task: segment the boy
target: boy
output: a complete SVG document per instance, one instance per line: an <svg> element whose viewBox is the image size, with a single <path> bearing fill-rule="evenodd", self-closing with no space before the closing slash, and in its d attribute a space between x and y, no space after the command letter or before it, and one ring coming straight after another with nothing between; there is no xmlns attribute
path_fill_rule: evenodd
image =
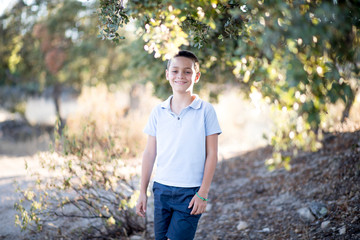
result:
<svg viewBox="0 0 360 240"><path fill-rule="evenodd" d="M200 77L198 58L191 52L187 51L181 51L169 61L166 71L166 78L172 87L173 95L153 109L148 122L144 130L148 135L148 141L143 155L140 194L136 209L138 215L145 217L147 198L146 194L154 163L157 158L157 168L153 186L155 214L154 212L154 220L155 236L156 240L186 240L193 239L201 214L205 212L207 199L210 186L215 170L217 162L218 136L221 132L215 111L211 104L200 99L197 95L193 95L193 85L199 81Z"/></svg>

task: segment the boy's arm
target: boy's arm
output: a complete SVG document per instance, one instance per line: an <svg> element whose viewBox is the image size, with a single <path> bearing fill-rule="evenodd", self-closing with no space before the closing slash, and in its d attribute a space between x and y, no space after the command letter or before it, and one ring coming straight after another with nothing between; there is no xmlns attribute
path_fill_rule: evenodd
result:
<svg viewBox="0 0 360 240"><path fill-rule="evenodd" d="M152 136L149 135L146 147L143 154L142 165L141 184L140 189L140 193L138 201L136 208L136 213L140 216L145 217L146 208L147 200L147 190L150 179L154 164L156 156L156 137Z"/></svg>
<svg viewBox="0 0 360 240"><path fill-rule="evenodd" d="M199 196L204 197L202 198L207 198L210 187L215 171L216 166L218 159L218 134L214 134L206 137L206 160L205 165L204 174L201 186L198 192ZM189 208L193 206L193 210L192 208L191 214L200 214L206 211L206 201L201 200L198 196L195 195L191 201L189 205Z"/></svg>

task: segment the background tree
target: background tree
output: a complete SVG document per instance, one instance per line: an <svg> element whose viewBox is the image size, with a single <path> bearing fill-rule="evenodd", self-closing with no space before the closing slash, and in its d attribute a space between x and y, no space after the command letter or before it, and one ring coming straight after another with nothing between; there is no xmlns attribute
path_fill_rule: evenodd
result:
<svg viewBox="0 0 360 240"><path fill-rule="evenodd" d="M39 95L52 88L51 94L55 104L57 114L60 118L61 108L59 98L64 88L72 88L79 92L84 85L95 85L101 82L110 85L125 81L136 80L140 78L135 74L134 68L140 65L135 62L130 64L127 59L129 55L134 55L134 59L141 59L147 54L143 51L132 52L132 49L140 49L132 46L138 44L137 40L125 31L121 32L127 36L127 40L122 42L122 46L115 46L109 42L103 41L97 37L98 33L97 29L98 21L96 14L96 2L82 2L69 0L53 1L34 1L26 2L19 0L15 5L1 16L0 31L1 35L0 40L1 44L0 51L1 56L0 75L0 86L8 86L21 89L21 93L14 97L14 102L27 100L19 95L35 94Z"/></svg>
<svg viewBox="0 0 360 240"><path fill-rule="evenodd" d="M8 52L4 51L3 66L1 69L2 75L1 81L2 85L21 86L26 93L30 91L40 93L47 87L51 86L54 89L52 94L54 101L57 115L60 117L60 105L59 100L62 82L59 78L59 71L63 69L73 44L70 38L65 36L65 31L60 30L60 24L64 29L67 26L75 25L76 15L79 11L84 10L83 6L77 2L64 1L58 5L50 2L42 1L37 1L30 5L25 4L23 1L18 1L12 9L5 13L2 17L2 30L5 34L3 35L4 49L11 49ZM60 20L58 16L63 16L63 20L58 23L55 19ZM16 46L12 46L7 42L15 42ZM64 16L65 11L67 15Z"/></svg>
<svg viewBox="0 0 360 240"><path fill-rule="evenodd" d="M328 106L341 100L346 104L343 114L343 120L348 114L359 86L360 40L359 36L360 18L360 3L356 1L280 1L276 0L266 1L249 0L175 1L116 1L100 0L99 16L102 24L100 35L117 43L122 37L117 30L129 23L129 19L135 19L141 36L145 43L144 48L156 58L168 59L181 48L189 48L196 52L202 60L203 72L208 83L216 83L220 90L223 83L229 83L237 85L247 93L260 94L267 102L272 103L285 116L271 140L277 152L293 147L314 150L319 146L317 141L320 137L326 117ZM154 79L155 86L160 89L163 84L160 79ZM278 153L274 161L278 162L287 158Z"/></svg>

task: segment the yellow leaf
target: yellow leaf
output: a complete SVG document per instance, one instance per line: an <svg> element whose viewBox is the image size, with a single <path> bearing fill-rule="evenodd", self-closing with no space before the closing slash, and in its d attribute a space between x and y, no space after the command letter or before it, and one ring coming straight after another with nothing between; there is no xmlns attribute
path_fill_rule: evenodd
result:
<svg viewBox="0 0 360 240"><path fill-rule="evenodd" d="M216 25L214 21L212 20L210 20L209 24L210 28L211 28L215 30L216 29Z"/></svg>
<svg viewBox="0 0 360 240"><path fill-rule="evenodd" d="M250 78L250 72L248 69L245 73L243 80L246 84L249 80Z"/></svg>
<svg viewBox="0 0 360 240"><path fill-rule="evenodd" d="M107 224L110 225L115 225L116 222L114 218L111 216L111 217L107 219Z"/></svg>

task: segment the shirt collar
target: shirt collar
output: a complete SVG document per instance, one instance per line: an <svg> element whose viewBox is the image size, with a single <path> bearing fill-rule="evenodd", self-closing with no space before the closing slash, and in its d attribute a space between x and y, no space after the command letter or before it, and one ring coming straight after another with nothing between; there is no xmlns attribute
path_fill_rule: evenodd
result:
<svg viewBox="0 0 360 240"><path fill-rule="evenodd" d="M201 107L202 101L198 95L194 94L195 96L195 98L189 106L190 107L194 109L199 109ZM170 106L171 98L172 100L173 96L172 94L168 99L161 103L161 106L162 108L170 110L171 109Z"/></svg>
<svg viewBox="0 0 360 240"><path fill-rule="evenodd" d="M195 98L196 97L193 101L189 106L194 109L199 109L201 107L202 101L199 96L195 94Z"/></svg>
<svg viewBox="0 0 360 240"><path fill-rule="evenodd" d="M168 97L169 98L161 103L161 107L165 109L170 109L168 110L172 109L170 107L170 103L173 96L171 95L172 96Z"/></svg>

